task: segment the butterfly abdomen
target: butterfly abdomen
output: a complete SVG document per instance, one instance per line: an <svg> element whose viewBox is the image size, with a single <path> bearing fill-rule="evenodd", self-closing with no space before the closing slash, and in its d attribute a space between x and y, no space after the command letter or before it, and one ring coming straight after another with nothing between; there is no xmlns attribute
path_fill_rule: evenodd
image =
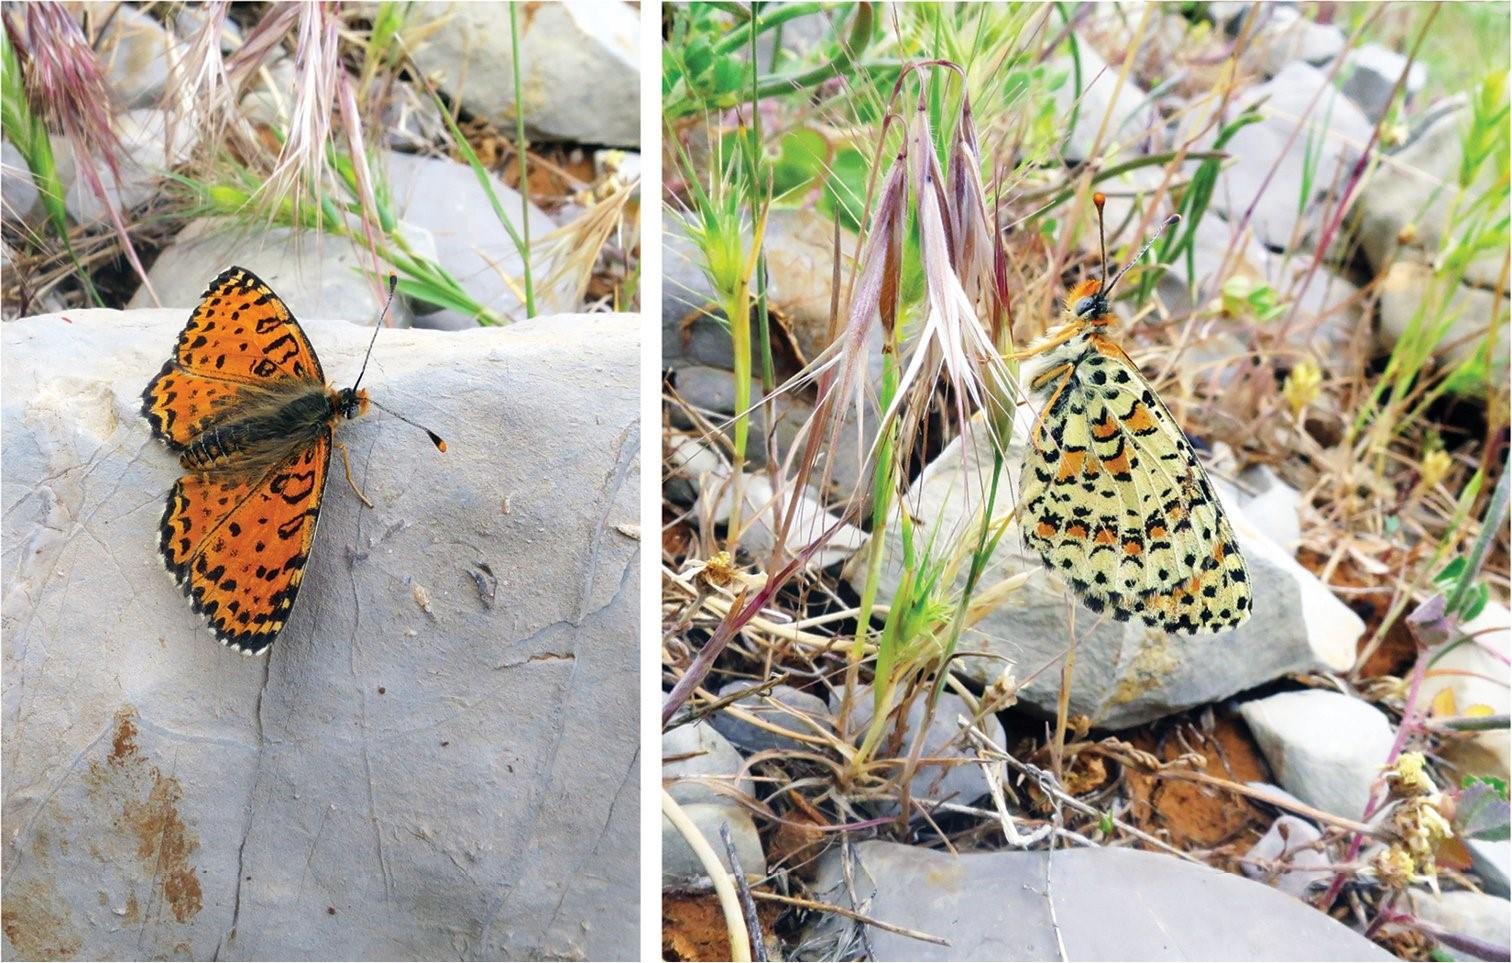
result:
<svg viewBox="0 0 1512 963"><path fill-rule="evenodd" d="M268 393L238 408L226 419L210 423L192 439L180 456L181 465L190 471L205 472L251 469L266 464L270 458L285 454L309 443L325 431L337 411L336 395L324 386L312 381L299 384L295 389Z"/></svg>

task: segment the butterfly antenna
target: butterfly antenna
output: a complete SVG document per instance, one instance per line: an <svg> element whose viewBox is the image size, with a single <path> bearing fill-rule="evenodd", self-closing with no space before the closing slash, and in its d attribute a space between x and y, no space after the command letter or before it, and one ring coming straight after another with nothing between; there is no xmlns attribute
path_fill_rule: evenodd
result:
<svg viewBox="0 0 1512 963"><path fill-rule="evenodd" d="M352 387L353 392L360 385L377 338L378 332L383 326L395 294L397 283L397 276L391 273L388 277L388 290L386 300L379 318L374 328L374 332L369 344L358 378Z"/></svg>
<svg viewBox="0 0 1512 963"><path fill-rule="evenodd" d="M1157 240L1163 235L1166 230L1180 221L1182 217L1176 213L1171 213L1151 237L1146 241L1139 251L1129 263L1119 271L1103 290L1104 295L1134 266L1139 263Z"/></svg>
<svg viewBox="0 0 1512 963"><path fill-rule="evenodd" d="M446 442L436 433L407 417L369 398L369 403L404 422L425 432L438 450L444 453L447 449Z"/></svg>
<svg viewBox="0 0 1512 963"><path fill-rule="evenodd" d="M1105 294L1111 286L1108 282L1108 264L1104 220L1104 209L1106 198L1102 192L1095 192L1093 196L1093 202L1097 210L1100 247L1102 264L1102 271L1101 276L1103 283L1098 294Z"/></svg>

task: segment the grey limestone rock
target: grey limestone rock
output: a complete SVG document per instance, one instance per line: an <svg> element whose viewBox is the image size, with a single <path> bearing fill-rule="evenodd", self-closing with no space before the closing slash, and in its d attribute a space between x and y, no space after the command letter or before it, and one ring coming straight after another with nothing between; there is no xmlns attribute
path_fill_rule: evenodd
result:
<svg viewBox="0 0 1512 963"><path fill-rule="evenodd" d="M1282 787L1304 802L1345 818L1360 819L1369 798L1372 785L1387 761L1393 739L1393 730L1385 714L1367 702L1341 693L1322 690L1307 690L1282 693L1244 703L1240 711Z"/></svg>
<svg viewBox="0 0 1512 963"><path fill-rule="evenodd" d="M375 324L384 305L384 288L362 272L371 268L369 260L342 238L286 228L251 228L231 218L207 217L190 222L158 257L147 274L162 305L184 307L181 317L187 318L187 307L196 303L208 280L233 262L248 269L268 284L300 316L343 318L356 324ZM407 326L411 314L404 299L396 297L390 312L391 321ZM141 285L128 303L130 308L154 308L151 292Z"/></svg>
<svg viewBox="0 0 1512 963"><path fill-rule="evenodd" d="M450 450L438 454L418 431L377 411L341 427L357 479L376 507L365 509L334 467L302 589L288 626L266 657L245 657L217 645L161 568L156 529L179 465L139 417L140 392L168 355L187 312L81 310L4 324L3 675L6 956L205 959L634 958L638 951L637 540L626 530L638 513L637 321L625 315L564 316L459 334L390 330L381 333L365 383L376 399L444 434ZM372 329L342 322L303 323L332 381L350 384Z"/></svg>
<svg viewBox="0 0 1512 963"><path fill-rule="evenodd" d="M662 736L662 784L673 798L683 804L722 802L731 799L721 788L749 796L754 794L755 784L749 773L741 774L744 759L731 743L705 720L666 731Z"/></svg>
<svg viewBox="0 0 1512 963"><path fill-rule="evenodd" d="M521 97L527 126L544 139L608 146L639 147L640 130L639 12L633 5L616 0L571 0L520 8ZM413 57L423 72L438 76L442 90L476 113L512 130L515 112L514 70L508 2L445 3L417 4L408 15L418 44Z"/></svg>
<svg viewBox="0 0 1512 963"><path fill-rule="evenodd" d="M874 960L1310 960L1391 961L1394 957L1328 916L1261 884L1162 854L1115 848L1088 848L1057 851L973 853L960 856L884 841L866 841L854 846L853 892L842 875L842 847L833 847L822 860L816 892L839 905L859 909L870 918L949 940L946 947L868 925L865 936ZM810 935L810 942L853 945L859 924L830 915Z"/></svg>
<svg viewBox="0 0 1512 963"><path fill-rule="evenodd" d="M766 874L766 861L758 832L748 811L736 803L722 801L687 804L683 808L684 812L716 854L721 865L727 870L732 869L720 830L721 825L727 824L743 874L755 881ZM711 889L712 885L705 866L673 823L664 815L661 822L662 884L665 890L696 891Z"/></svg>

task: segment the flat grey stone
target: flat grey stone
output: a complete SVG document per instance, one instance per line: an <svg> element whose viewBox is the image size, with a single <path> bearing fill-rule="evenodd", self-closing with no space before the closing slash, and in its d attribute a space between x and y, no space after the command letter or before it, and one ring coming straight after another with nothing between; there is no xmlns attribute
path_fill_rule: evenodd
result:
<svg viewBox="0 0 1512 963"><path fill-rule="evenodd" d="M1229 116L1256 104L1263 120L1241 129L1224 148L1230 156L1216 183L1212 199L1213 211L1235 224L1254 206L1250 224L1259 240L1278 251L1294 244L1294 234L1304 238L1319 226L1312 219L1297 229L1304 216L1297 211L1310 165L1312 196L1306 198L1306 217L1317 219L1324 205L1315 203L1353 164L1370 137L1371 125L1355 104L1332 86L1324 72L1297 60L1286 65L1272 80L1238 94ZM1210 131L1200 138L1196 149L1209 149L1217 134ZM1197 124L1195 116L1182 122ZM1292 136L1300 122L1304 129Z"/></svg>
<svg viewBox="0 0 1512 963"><path fill-rule="evenodd" d="M1403 335L1416 325L1437 324L1447 317L1449 324L1439 343L1440 362L1455 366L1474 357L1482 350L1490 324L1501 322L1495 333L1487 374L1491 387L1504 393L1508 384L1508 346L1512 341L1512 296L1466 283L1456 286L1439 308L1440 312L1425 322L1422 313L1427 305L1437 304L1438 295L1434 293L1442 283L1430 267L1405 257L1390 264L1380 281L1380 324L1376 340L1383 353L1389 353Z"/></svg>
<svg viewBox="0 0 1512 963"><path fill-rule="evenodd" d="M973 715L964 700L953 693L943 692L928 723L920 754L920 758L950 761L920 765L910 781L910 800L968 805L989 795L990 789L981 766L976 760L975 744L962 734L958 718L972 719ZM911 703L900 741L896 716L887 720L879 746L896 746L896 753L885 753L890 757L908 759L926 711L926 698L922 695ZM851 708L849 730L857 746L861 743L874 716L874 695L871 686L862 686L854 695ZM977 723L994 745L1005 746L1005 732L995 714L988 714ZM898 812L897 797L879 802L883 812ZM1003 781L1006 774L1005 763L994 763L998 780Z"/></svg>
<svg viewBox="0 0 1512 963"><path fill-rule="evenodd" d="M1193 246L1193 269L1188 277L1186 258L1180 258L1169 266L1158 285L1158 291L1173 313L1192 309L1219 296L1223 283L1231 277L1240 274L1261 279L1268 275L1276 258L1255 236L1253 229L1246 230L1230 251L1234 228L1215 212L1202 218L1197 224ZM1194 286L1197 292L1195 300L1189 292Z"/></svg>
<svg viewBox="0 0 1512 963"><path fill-rule="evenodd" d="M1229 36L1236 36L1244 29L1250 16L1255 15L1265 18L1273 12L1274 8L1288 8L1294 10L1297 6L1296 0L1277 0L1273 3L1257 3L1253 0L1214 0L1205 6L1205 13L1215 25L1224 29Z"/></svg>
<svg viewBox="0 0 1512 963"><path fill-rule="evenodd" d="M174 15L175 31L187 42L192 42L199 31L204 30L212 15L208 8L185 6ZM243 40L241 30L238 24L228 16L220 16L216 28L221 53L228 54L241 47Z"/></svg>
<svg viewBox="0 0 1512 963"><path fill-rule="evenodd" d="M1411 892L1411 911L1424 920L1449 932L1470 936L1505 950L1512 945L1512 904L1506 898L1464 890L1446 892L1438 895L1418 889ZM1479 958L1440 943L1439 949L1455 960L1474 960Z"/></svg>
<svg viewBox="0 0 1512 963"><path fill-rule="evenodd" d="M766 862L759 835L748 811L736 803L726 802L695 803L682 806L684 812L699 830L717 856L721 866L728 872L732 869L720 831L720 825L728 825L742 872L750 879L758 879L766 874ZM679 830L663 814L661 826L662 887L667 890L686 891L711 889L712 885L704 866Z"/></svg>
<svg viewBox="0 0 1512 963"><path fill-rule="evenodd" d="M1315 689L1282 693L1244 703L1239 710L1281 786L1307 804L1348 819L1361 819L1373 783L1387 760L1394 733L1386 716L1370 703L1336 692Z"/></svg>
<svg viewBox="0 0 1512 963"><path fill-rule="evenodd" d="M1444 242L1453 194L1463 158L1463 142L1472 118L1467 98L1461 96L1449 99L1426 114L1415 126L1407 142L1373 169L1351 213L1359 219L1358 238L1370 264L1380 272L1400 258L1431 266ZM1465 280L1486 290L1497 287L1505 251L1488 250L1477 255L1466 267ZM1496 165L1489 161L1482 166L1469 190L1470 197L1484 196L1495 189ZM1401 244L1402 230L1411 224L1411 243Z"/></svg>
<svg viewBox="0 0 1512 963"><path fill-rule="evenodd" d="M1081 89L1077 90L1075 67L1069 56L1051 62L1051 70L1066 72L1067 80L1052 92L1056 102L1056 117L1070 124L1072 111L1076 110L1075 123L1067 132L1061 150L1065 162L1078 162L1091 159L1094 145L1101 155L1108 155L1115 146L1123 148L1112 153L1116 156L1132 152L1157 124L1158 116L1143 90L1130 77L1119 89L1115 104L1113 91L1118 87L1119 67L1110 65L1085 37L1078 37ZM1097 137L1106 116L1108 120L1102 142L1098 144Z"/></svg>
<svg viewBox="0 0 1512 963"><path fill-rule="evenodd" d="M1300 542L1300 512L1302 501L1301 493L1278 476L1268 465L1253 465L1240 472L1234 483L1225 478L1214 478L1214 484L1219 487L1239 505L1244 516L1255 529L1287 552L1294 552Z"/></svg>
<svg viewBox="0 0 1512 963"><path fill-rule="evenodd" d="M875 961L916 960L1302 960L1392 961L1396 958L1328 916L1264 885L1165 855L1113 847L1054 851L974 853L958 856L890 842L866 841L855 846L854 901L843 879L840 847L833 847L822 859L815 891L826 900L884 922L948 939L949 947L922 941L868 925L864 937ZM829 915L807 935L810 946L854 947L859 923Z"/></svg>
<svg viewBox="0 0 1512 963"><path fill-rule="evenodd" d="M1313 824L1295 816L1283 815L1278 817L1265 834L1246 854L1246 859L1271 864L1266 866L1247 863L1241 868L1246 876L1268 883L1283 892L1300 899L1306 897L1312 887L1330 881L1334 874L1329 870L1330 860L1326 850L1312 847L1323 836Z"/></svg>
<svg viewBox="0 0 1512 963"><path fill-rule="evenodd" d="M105 196L112 206L124 212L146 203L160 192L167 171L188 158L198 140L198 131L181 119L171 120L166 111L152 108L126 110L114 117L114 124L123 153L115 158L121 176L118 182L103 160L92 160L91 165L97 171ZM71 141L55 137L54 142L59 178L66 188L65 206L70 216L80 223L95 225L107 222L108 211L85 177L79 172ZM131 219L123 214L123 220L129 224Z"/></svg>
<svg viewBox="0 0 1512 963"><path fill-rule="evenodd" d="M874 441L879 418L874 404L867 400L864 423L858 428L854 404L844 408L844 418L832 445L821 445L812 477L816 483L828 467L829 493L836 501L848 497L865 478L870 478L863 460ZM705 414L708 421L725 426L726 434L730 434L735 406L734 378L728 369L696 366L678 368L675 372L675 383L680 399ZM772 436L779 458L786 458L800 438L799 432L812 417L814 409L806 398L783 395L774 400L776 423ZM753 471L765 466L766 405L758 405L751 411L746 469ZM750 397L755 401L763 397L760 381L753 378Z"/></svg>
<svg viewBox="0 0 1512 963"><path fill-rule="evenodd" d="M295 100L299 76L292 57L275 55L257 71L240 101L242 115L251 124L267 125L287 129Z"/></svg>
<svg viewBox="0 0 1512 963"><path fill-rule="evenodd" d="M1409 70L1407 57L1377 44L1366 44L1352 49L1344 54L1344 61L1339 72L1340 85L1345 94L1356 103L1371 121L1380 120L1390 106L1393 91L1403 72L1408 71L1403 93L1410 97L1420 91L1427 82L1427 69L1421 60L1414 62Z"/></svg>
<svg viewBox="0 0 1512 963"><path fill-rule="evenodd" d="M1466 845L1471 854L1473 869L1480 878L1483 888L1487 893L1504 898L1509 897L1509 878L1512 874L1512 844L1507 841L1469 840Z"/></svg>
<svg viewBox="0 0 1512 963"><path fill-rule="evenodd" d="M1312 272L1307 258L1276 263L1270 282L1283 297L1293 302L1291 319L1286 329L1286 343L1308 352L1321 362L1369 353L1371 321L1358 285L1322 264Z"/></svg>
<svg viewBox="0 0 1512 963"><path fill-rule="evenodd" d="M754 782L748 773L742 775L743 758L731 743L707 722L701 720L692 724L676 727L662 734L662 774L663 786L673 798L684 805L703 802L719 803L730 800L730 795L715 787L722 787L747 796L754 795Z"/></svg>
<svg viewBox="0 0 1512 963"><path fill-rule="evenodd" d="M605 146L639 147L640 90L639 11L621 0L567 0L523 9L519 15L522 97L527 127L541 139ZM513 130L515 111L514 70L508 2L424 3L410 8L406 30L415 30L414 60L422 71L437 78L444 93L505 129Z"/></svg>
<svg viewBox="0 0 1512 963"><path fill-rule="evenodd" d="M821 698L786 685L776 685L764 694L747 695L731 705L767 723L803 735L812 736L816 733L809 721L826 727L830 719L829 707ZM744 751L752 753L773 749L813 750L813 744L788 736L771 732L724 709L715 713L711 721L715 729ZM726 683L718 692L720 699L752 687L752 683L744 679Z"/></svg>
<svg viewBox="0 0 1512 963"><path fill-rule="evenodd" d="M777 545L779 528L791 509L792 515L784 542L790 558L795 556L828 532L832 532L825 545L808 559L806 568L822 568L851 557L867 540L866 533L829 512L808 493L800 493L795 500L791 486L785 489L781 499L774 493L769 476L750 472L742 481L739 500L743 503L739 517L741 547L757 557L764 557ZM728 526L736 499L734 483L727 476L721 479L705 477L697 509L698 516Z"/></svg>
<svg viewBox="0 0 1512 963"><path fill-rule="evenodd" d="M179 465L139 416L140 393L168 356L186 312L79 310L0 325L3 342L3 677L6 957L25 958L51 946L81 958L364 959L636 958L639 954L638 543L621 528L638 520L638 322L632 315L566 316L460 334L383 330L364 383L376 399L444 434L450 451L439 454L418 431L378 411L341 427L356 477L376 506L363 508L334 462L313 550L289 625L266 657L247 658L217 645L161 568L156 529ZM372 328L307 318L303 323L332 381L351 383ZM497 583L491 599L474 579L485 562Z"/></svg>
<svg viewBox="0 0 1512 963"><path fill-rule="evenodd" d="M3 198L3 217L7 224L29 224L35 210L40 210L40 194L33 181L29 167L19 150L7 140L0 143L0 191Z"/></svg>
<svg viewBox="0 0 1512 963"><path fill-rule="evenodd" d="M162 307L180 309L184 321L203 293L209 280L234 263L255 273L284 300L296 317L334 317L369 326L378 322L387 292L364 273L372 268L370 259L340 237L284 228L253 228L229 218L203 218L189 223L147 271ZM396 326L406 325L412 316L404 299L396 296L389 315ZM131 309L155 307L151 294L144 285L135 292L128 305Z"/></svg>
<svg viewBox="0 0 1512 963"><path fill-rule="evenodd" d="M485 192L469 166L448 160L387 151L384 156L389 188L397 214L408 223L427 230L434 240L437 261L475 299L508 321L523 318L523 260L515 243L496 216ZM556 227L549 216L490 174L491 187L517 232L523 229L525 218L529 217L532 241L536 243ZM540 313L561 312L575 307L566 293L545 287L537 273L537 308ZM449 308L422 316L426 326L454 329L477 324L473 318Z"/></svg>
<svg viewBox="0 0 1512 963"><path fill-rule="evenodd" d="M128 109L161 107L172 78L172 73L188 52L186 46L155 19L134 7L123 4L114 9L96 44L106 83L117 106Z"/></svg>
<svg viewBox="0 0 1512 963"><path fill-rule="evenodd" d="M1281 71L1289 62L1300 61L1317 66L1323 65L1346 49L1347 42L1343 31L1335 24L1323 24L1303 15L1294 7L1272 4L1264 8L1269 15L1268 21L1260 28L1251 46L1260 48L1267 75L1273 76Z"/></svg>

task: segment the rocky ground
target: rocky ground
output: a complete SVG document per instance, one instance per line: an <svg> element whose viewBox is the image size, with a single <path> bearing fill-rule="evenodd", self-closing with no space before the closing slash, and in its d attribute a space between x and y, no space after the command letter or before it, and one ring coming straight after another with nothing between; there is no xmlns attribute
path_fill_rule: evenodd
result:
<svg viewBox="0 0 1512 963"><path fill-rule="evenodd" d="M1009 524L983 583L1003 591L973 603L947 688L926 722L920 693L887 728L869 778L848 767L871 715L870 658L853 689L849 652L869 554L870 476L884 338L877 324L864 349L866 392L823 459L828 487L801 493L784 555L774 551L774 476L790 481L815 394L801 387L754 411L740 551L729 558L732 477L733 345L677 183L670 186L664 290L664 689L705 668L696 658L721 625L755 597L763 602L663 731L663 780L668 794L727 867L726 828L771 952L795 959L1424 958L1435 943L1458 958L1503 958L1510 943L1506 829L1477 833L1458 822L1430 871L1393 884L1376 872L1409 799L1383 806L1383 771L1405 747L1428 755L1430 799L1448 813L1468 775L1508 780L1508 661L1512 646L1502 522L1486 573L1491 599L1460 631L1475 640L1443 654L1413 688L1418 649L1402 617L1434 593L1423 575L1439 537L1465 548L1477 529L1444 529L1456 493L1485 455L1493 487L1506 457L1508 291L1506 235L1457 249L1447 235L1468 230L1448 200L1466 168L1476 93L1445 89L1401 47L1367 41L1311 5L1208 4L1183 16L1155 5L1085 5L1070 25L1083 89L1054 89L1059 156L1022 177L1005 204L1010 262L1026 253L1042 273L1046 255L1019 219L1077 175L1172 150L1221 150L1221 165L1191 253L1163 275L1130 349L1205 454L1254 579L1254 617L1232 633L1181 637L1105 620L1076 605ZM777 383L828 356L835 225L822 187L782 199L764 226ZM1487 379L1434 410L1439 425L1397 447L1406 471L1381 474L1341 437L1405 337L1419 337L1426 302L1442 323L1424 351L1426 370L1446 371L1481 351ZM946 437L917 451L898 498L939 554L970 531L993 468L985 431L968 438ZM673 959L719 959L730 952L729 924L684 826L663 818L664 951ZM857 121L834 87L762 102L761 119L770 143L813 129L838 157L855 136L869 158L876 129ZM1198 165L1161 163L1105 180L1110 225L1165 215ZM800 68L822 62L852 23L835 13L784 23L781 37ZM884 537L878 604L893 601L905 556L895 516ZM774 595L759 594L777 568L835 525L826 546ZM1486 165L1464 193L1505 209L1505 170ZM1020 130L973 104L988 158ZM1431 447L1465 468L1446 481L1412 467ZM1293 412L1281 396L1313 370L1325 385ZM1001 472L1005 490L1017 479L1027 421L1021 421ZM667 130L695 153L708 129L690 120ZM1249 105L1255 117L1217 145L1218 128ZM1469 733L1441 726L1467 714L1490 720ZM1063 757L1053 753L1057 719L1069 722ZM1032 289L1014 303L1049 306L1051 296ZM1063 48L1031 52L1071 70ZM839 236L847 272L856 237ZM1070 637L1076 637L1074 668L1062 675ZM1444 271L1448 248L1464 270ZM1078 242L1095 253L1095 227Z"/></svg>

